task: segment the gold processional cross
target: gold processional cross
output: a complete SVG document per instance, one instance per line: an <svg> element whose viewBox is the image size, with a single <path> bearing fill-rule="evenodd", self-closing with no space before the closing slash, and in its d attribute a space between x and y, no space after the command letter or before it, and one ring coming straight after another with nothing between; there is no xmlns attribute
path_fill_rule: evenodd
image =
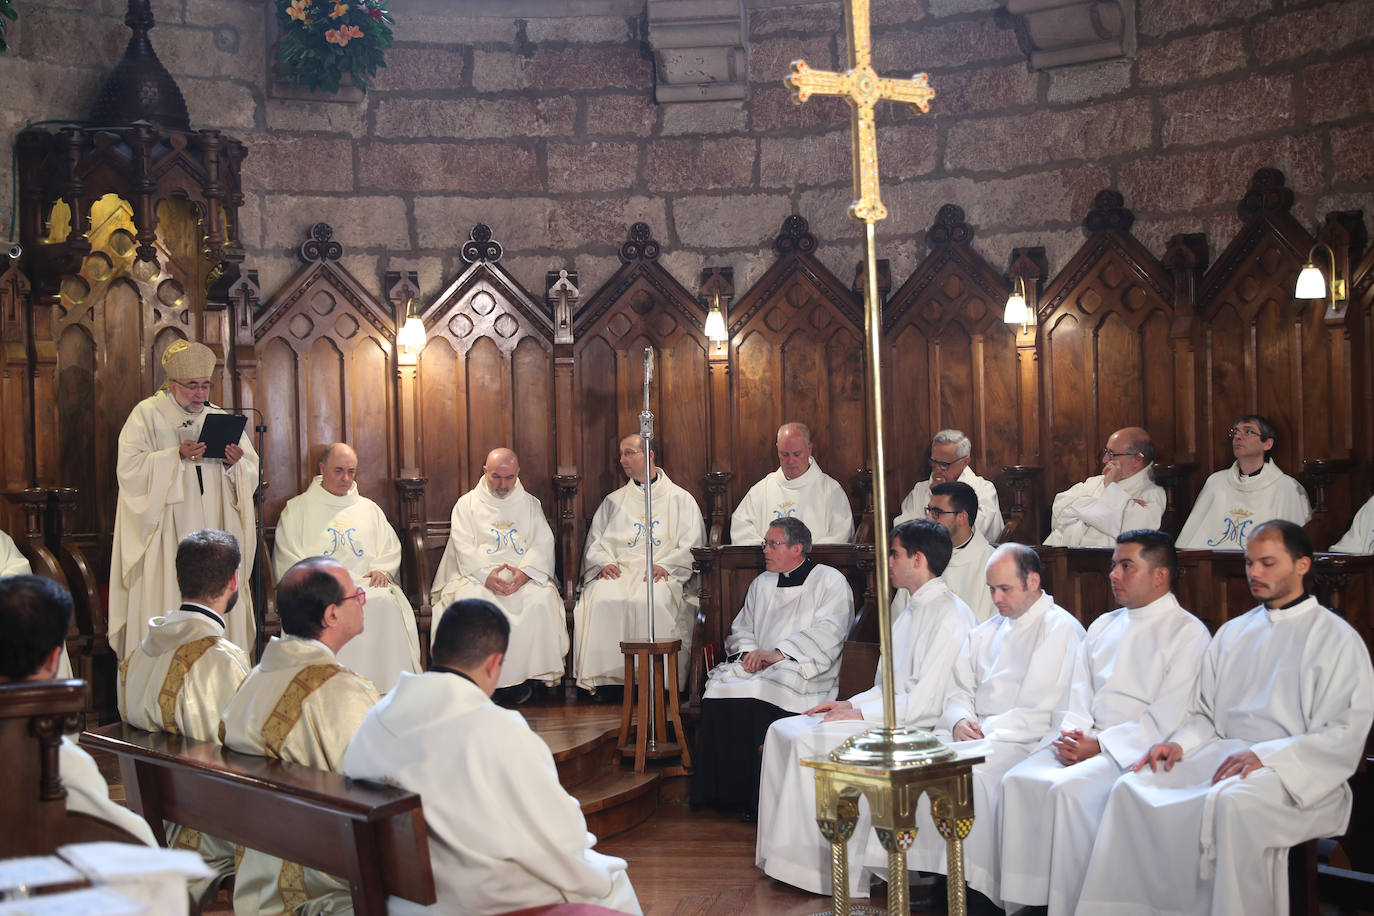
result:
<svg viewBox="0 0 1374 916"><path fill-rule="evenodd" d="M874 224L888 215L880 197L874 106L880 100L898 101L926 114L935 94L923 72L907 80L878 77L871 64L869 0L845 0L849 69L843 72L818 71L797 59L785 81L798 105L814 94L843 97L851 107L854 197L848 213L865 224L865 304L870 445L874 463L875 574L877 578L884 726L853 736L826 758L804 760L804 764L815 769L817 822L832 848L833 913L849 916L847 842L856 827L858 795L868 797L874 826L889 858L889 877L888 914L908 913L905 853L915 838L915 809L921 793L929 794L935 826L947 843L950 913L965 914L962 843L973 823L971 768L982 757L958 756L928 733L896 726L891 621L883 420L880 366L881 320L877 286Z"/></svg>

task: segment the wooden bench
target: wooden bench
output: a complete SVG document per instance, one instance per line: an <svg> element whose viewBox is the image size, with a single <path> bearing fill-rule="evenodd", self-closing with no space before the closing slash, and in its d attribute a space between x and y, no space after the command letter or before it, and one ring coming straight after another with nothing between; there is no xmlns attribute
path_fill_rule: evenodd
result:
<svg viewBox="0 0 1374 916"><path fill-rule="evenodd" d="M167 820L348 880L358 914L386 914L386 897L394 895L426 906L437 901L420 796L400 789L348 779L339 774L231 751L213 743L191 741L176 735L146 732L119 723L81 734L80 744L89 750L110 752L119 759L128 805L146 818L159 842L165 842L162 823Z"/></svg>

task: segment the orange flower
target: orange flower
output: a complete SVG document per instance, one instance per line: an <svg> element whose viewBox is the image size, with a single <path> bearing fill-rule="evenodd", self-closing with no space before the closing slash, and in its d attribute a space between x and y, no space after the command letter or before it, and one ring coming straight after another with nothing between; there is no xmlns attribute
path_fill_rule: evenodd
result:
<svg viewBox="0 0 1374 916"><path fill-rule="evenodd" d="M287 17L298 20L305 24L310 23L309 10L312 0L292 0L291 4L287 11Z"/></svg>
<svg viewBox="0 0 1374 916"><path fill-rule="evenodd" d="M329 18L334 19L344 16L348 10L348 3L344 2L335 2L332 12L330 14Z"/></svg>
<svg viewBox="0 0 1374 916"><path fill-rule="evenodd" d="M325 35L327 43L333 43L338 45L342 48L348 44L351 39L363 37L363 32L357 25L346 25L337 30L326 30Z"/></svg>

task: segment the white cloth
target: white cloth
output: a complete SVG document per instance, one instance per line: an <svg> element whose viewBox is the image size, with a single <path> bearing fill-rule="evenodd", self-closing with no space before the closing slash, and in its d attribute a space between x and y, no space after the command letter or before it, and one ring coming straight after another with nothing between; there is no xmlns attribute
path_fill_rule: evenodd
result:
<svg viewBox="0 0 1374 916"><path fill-rule="evenodd" d="M1001 896L1010 906L1048 906L1053 914L1073 913L1104 806L1116 779L1180 724L1187 710L1203 654L1211 639L1207 628L1169 593L1139 608L1121 608L1097 618L1087 630L1060 730L1079 729L1098 740L1102 752L1067 768L1059 763L1048 744L1058 733L1041 740L1042 747L1007 773L1003 780L1000 818Z"/></svg>
<svg viewBox="0 0 1374 916"><path fill-rule="evenodd" d="M853 593L845 576L833 567L816 564L799 586L778 587L779 573L763 572L750 584L742 610L736 615L724 647L727 658L758 649L778 649L785 657L780 661L754 673L746 672L741 661L723 662L709 671L703 699L758 699L795 714L836 697L841 652L853 621Z"/></svg>
<svg viewBox="0 0 1374 916"><path fill-rule="evenodd" d="M66 810L86 814L108 822L128 832L147 845L156 847L158 845L148 824L142 817L125 807L110 801L108 787L93 757L64 735L59 745L59 771L63 785L67 792Z"/></svg>
<svg viewBox="0 0 1374 916"><path fill-rule="evenodd" d="M449 539L433 583L430 599L436 618L454 601L470 598L484 598L500 607L511 624L510 640L502 670L500 687L513 686L533 677L552 685L562 677L569 642L564 606L554 575L554 537L537 498L527 493L519 480L505 498L494 496L484 475L475 487L456 502L451 514ZM518 569L531 579L511 596L499 596L485 587L491 571L504 564Z"/></svg>
<svg viewBox="0 0 1374 916"><path fill-rule="evenodd" d="M162 610L180 604L180 594L175 575L175 558L181 538L201 528L218 528L236 537L241 550L239 607L228 621L227 637L246 652L254 649L255 618L248 586L257 544L253 498L258 482L258 457L246 434L238 441L245 454L228 470L219 460L207 459L198 463L181 459L178 449L183 440L198 440L206 414L229 412L207 404L198 414L187 413L164 389L136 405L119 434L116 473L119 488L110 569L108 608L109 643L121 660L140 645L148 620Z"/></svg>
<svg viewBox="0 0 1374 916"><path fill-rule="evenodd" d="M15 543L7 533L0 531L0 578L15 575L28 574L32 573L31 567L28 561L20 551Z"/></svg>
<svg viewBox="0 0 1374 916"><path fill-rule="evenodd" d="M952 591L969 606L978 623L989 619L997 613L986 578L986 564L994 550L980 532L975 530L967 543L953 549L950 561L941 577ZM904 607L909 597L906 589L897 589L891 605L894 609Z"/></svg>
<svg viewBox="0 0 1374 916"><path fill-rule="evenodd" d="M574 674L578 686L587 689L624 682L624 659L619 642L647 640L644 490L632 480L606 498L593 516L584 559L582 590L574 610ZM689 652L695 609L683 589L692 574L692 548L704 544L705 534L701 511L692 496L673 483L661 468L652 483L654 546L654 564L668 571L668 580L653 583L655 639L681 638L684 653ZM619 578L596 579L602 568L615 563L621 571ZM679 664L679 681L686 678L686 666Z"/></svg>
<svg viewBox="0 0 1374 916"><path fill-rule="evenodd" d="M1167 503L1166 494L1151 478L1152 462L1135 474L1107 485L1102 475L1091 477L1056 495L1051 510L1051 531L1044 543L1048 546L1083 547L1111 547L1123 531L1139 529L1158 529ZM1145 505L1140 505L1136 500L1143 500Z"/></svg>
<svg viewBox="0 0 1374 916"><path fill-rule="evenodd" d="M731 516L730 543L736 545L759 545L763 542L768 526L779 517L796 517L806 524L812 535L813 544L852 542L854 530L852 509L844 490L838 482L821 471L814 458L810 458L807 470L794 479L788 480L779 467L752 486Z"/></svg>
<svg viewBox="0 0 1374 916"><path fill-rule="evenodd" d="M1262 522L1281 518L1304 526L1312 515L1306 490L1297 480L1285 474L1271 461L1266 461L1258 475L1251 477L1241 473L1237 462L1227 469L1215 472L1208 478L1178 538L1177 549L1218 550L1243 550L1250 530Z"/></svg>
<svg viewBox="0 0 1374 916"><path fill-rule="evenodd" d="M1002 775L1028 756L1045 735L1058 727L1056 712L1065 709L1084 631L1080 623L1045 593L1020 617L1014 620L999 615L972 629L955 663L951 687L935 733L943 740L952 741L952 727L965 718L979 722L985 737L982 741L952 742L955 751L982 753L987 759L973 769L975 825L963 844L967 884L998 903L999 867L996 837ZM927 800L921 801L917 814L917 835L908 855L908 869L946 873L946 844L936 831ZM887 855L874 836L863 862L877 874L886 875Z"/></svg>
<svg viewBox="0 0 1374 916"><path fill-rule="evenodd" d="M882 723L881 662L873 687L849 699L864 719L822 722L820 717L796 716L779 720L770 727L764 746L755 864L771 877L818 894L831 894L830 848L816 827L814 773L800 765L800 760L825 755L850 736ZM976 621L970 609L939 577L922 585L892 623L895 720L898 725L924 729L932 728L941 712L958 652ZM867 875L862 867L862 853L871 827L867 800L860 800L858 822L851 841L851 896L867 896Z"/></svg>
<svg viewBox="0 0 1374 916"><path fill-rule="evenodd" d="M621 859L597 854L578 802L561 787L550 750L516 711L500 709L475 684L453 673L432 672L402 676L395 689L369 713L345 753L343 771L349 777L382 781L422 795L437 898L429 908L392 896L387 903L391 914L428 912L480 916L563 902L590 903L638 915L641 911Z"/></svg>
<svg viewBox="0 0 1374 916"><path fill-rule="evenodd" d="M324 556L339 562L366 591L363 633L348 642L338 653L338 662L362 675L382 690L389 690L401 671L417 672L422 669L415 613L400 584L401 543L384 512L375 502L359 495L355 482L344 496L335 496L323 488L321 476L316 476L305 492L287 501L277 524L274 545L274 572L278 581L294 563L311 556ZM366 574L374 570L386 573L390 581L380 588L369 585Z"/></svg>
<svg viewBox="0 0 1374 916"><path fill-rule="evenodd" d="M1347 623L1309 597L1292 607L1272 611L1260 606L1221 626L1205 653L1188 717L1170 739L1183 747L1183 759L1170 772L1145 770L1123 777L1110 794L1079 902L1077 913L1282 914L1287 913L1287 848L1312 838L1341 834L1348 824L1352 796L1347 781L1358 765L1374 715L1374 670L1362 638ZM1243 779L1235 776L1211 786L1212 774L1227 755L1249 749L1263 765Z"/></svg>
<svg viewBox="0 0 1374 916"><path fill-rule="evenodd" d="M1001 511L999 497L995 486L992 482L977 475L967 465L956 480L972 487L979 501L973 529L991 543L997 542L1005 525ZM917 483L902 501L900 513L894 522L894 526L909 520L925 518L925 510L929 504L932 481L928 478Z"/></svg>
<svg viewBox="0 0 1374 916"><path fill-rule="evenodd" d="M1330 548L1331 552L1358 554L1374 554L1374 497L1371 497L1356 514L1348 532Z"/></svg>

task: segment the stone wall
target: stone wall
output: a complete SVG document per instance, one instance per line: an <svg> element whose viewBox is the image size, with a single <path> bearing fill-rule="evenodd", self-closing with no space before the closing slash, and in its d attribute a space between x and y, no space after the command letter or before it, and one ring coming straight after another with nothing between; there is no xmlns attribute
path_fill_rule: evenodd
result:
<svg viewBox="0 0 1374 916"><path fill-rule="evenodd" d="M746 0L749 90L744 102L653 104L654 71L643 0L579 0L578 4L479 0L396 0L397 42L372 92L353 102L277 98L267 78L269 4L262 0L154 0L153 44L187 97L193 127L220 126L249 145L242 241L268 295L295 269L294 249L314 221L330 222L347 248L346 266L380 290L382 270L417 269L427 298L460 269L459 248L474 222L487 222L506 249L505 265L537 296L548 269L576 268L586 296L612 273L628 224L644 219L664 246L664 263L691 288L702 266L731 265L742 290L771 263L771 240L788 213L809 219L827 265L847 278L859 257L859 225L844 215L850 196L848 112L842 102L819 98L795 107L781 83L792 58L833 69L845 54L840 2ZM874 0L874 65L887 76L927 70L938 95L928 117L886 105L879 110L880 158L890 219L880 225L880 256L891 259L895 282L903 280L924 251L924 231L945 201L961 204L977 231L977 247L997 267L1005 265L1014 246L1044 245L1053 274L1080 244L1080 223L1096 191L1115 186L1137 215L1136 232L1156 254L1174 232L1206 232L1215 255L1239 225L1234 206L1258 166L1280 167L1297 195L1296 216L1314 231L1328 209L1374 209L1374 5L1370 0L1151 0L1137 9L1138 52L1129 60L1031 73L1013 22L994 0ZM84 118L127 39L122 0L20 0L9 53L0 56L0 135L9 143L27 120ZM0 165L0 232L11 232L11 168ZM578 10L576 19L540 14L553 8Z"/></svg>

